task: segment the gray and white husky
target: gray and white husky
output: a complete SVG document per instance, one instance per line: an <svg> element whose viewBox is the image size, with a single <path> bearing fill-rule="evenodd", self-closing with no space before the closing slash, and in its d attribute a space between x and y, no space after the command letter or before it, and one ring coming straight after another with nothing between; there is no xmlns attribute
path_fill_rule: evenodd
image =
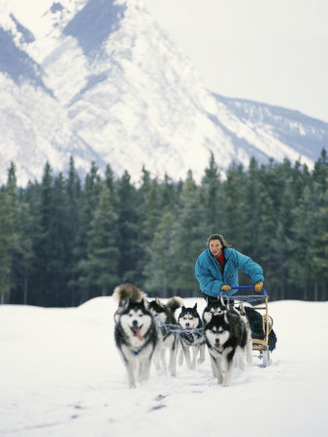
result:
<svg viewBox="0 0 328 437"><path fill-rule="evenodd" d="M221 295L217 300L210 301L204 309L202 316L204 323L209 323L213 316L214 315L219 315L223 314L229 310L234 311L239 315L241 319L245 326L247 341L246 339L245 351L247 363L252 364L252 351L253 347L252 336L252 332L244 304L241 301L237 307L235 307L233 302L229 301L228 299ZM237 362L239 357L239 367L244 368L244 363L243 356L240 354L236 354L236 360Z"/></svg>
<svg viewBox="0 0 328 437"><path fill-rule="evenodd" d="M247 336L245 324L238 313L233 310L228 310L218 314L214 314L204 328L204 332L207 346L210 355L213 373L218 378L218 383L222 383L225 386L229 386L231 381L234 365L234 359L236 355L240 355L237 360L243 369L245 350L247 340Z"/></svg>
<svg viewBox="0 0 328 437"><path fill-rule="evenodd" d="M202 315L202 319L205 324L210 322L211 319L213 315L219 315L231 308L230 307L229 300L222 295L217 298L218 299L213 299L209 300L206 306L203 311Z"/></svg>
<svg viewBox="0 0 328 437"><path fill-rule="evenodd" d="M175 311L183 305L183 301L179 296L174 296L168 300L165 305L158 297L148 303L149 310L155 318L159 328L159 338L161 346L161 362L164 372L167 373L166 352L167 350L169 353L169 361L168 368L171 376L176 376L176 365L179 343L179 334L177 330L177 321L175 315Z"/></svg>
<svg viewBox="0 0 328 437"><path fill-rule="evenodd" d="M128 301L139 302L146 298L147 294L134 285L129 283L122 283L115 288L112 295L117 302L118 303L118 307L114 315L114 319L117 324L119 316L122 312L125 306Z"/></svg>
<svg viewBox="0 0 328 437"><path fill-rule="evenodd" d="M129 387L136 387L136 379L142 382L148 380L150 373L151 362L158 354L158 345L159 339L157 325L151 313L146 307L146 303L143 292L130 284L123 284L114 290L114 295L120 302L125 301L119 307L115 315L115 330L114 332L116 345L126 367L128 378Z"/></svg>
<svg viewBox="0 0 328 437"><path fill-rule="evenodd" d="M240 316L245 325L246 335L246 343L245 347L246 359L248 364L251 364L253 360L252 351L253 349L252 332L246 311L246 307L244 305L242 301L238 306L233 309L240 315Z"/></svg>
<svg viewBox="0 0 328 437"><path fill-rule="evenodd" d="M179 364L181 365L184 357L188 368L192 369L196 368L197 357L199 353L198 363L204 362L205 358L205 340L203 330L203 324L197 309L197 303L192 307L188 307L182 306L182 310L178 317L178 322L181 328L180 335L180 339L182 347L182 353L179 358ZM192 357L190 356L190 352L192 352Z"/></svg>

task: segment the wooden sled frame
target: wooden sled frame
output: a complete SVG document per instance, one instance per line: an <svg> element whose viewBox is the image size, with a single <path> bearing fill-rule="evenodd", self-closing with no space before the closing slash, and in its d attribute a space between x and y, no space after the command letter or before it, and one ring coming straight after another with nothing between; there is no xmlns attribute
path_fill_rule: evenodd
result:
<svg viewBox="0 0 328 437"><path fill-rule="evenodd" d="M262 321L263 331L265 336L264 339L252 338L253 347L253 351L259 352L259 357L262 361L263 367L269 366L270 362L269 335L273 327L273 320L268 311L268 305L269 297L267 292L263 287L262 292L255 292L255 295L232 295L231 298L252 304L252 300L259 300L260 298L264 298L264 302L259 304L252 305L253 309L260 312L262 316ZM237 287L232 287L233 290L254 290L254 286L239 286Z"/></svg>

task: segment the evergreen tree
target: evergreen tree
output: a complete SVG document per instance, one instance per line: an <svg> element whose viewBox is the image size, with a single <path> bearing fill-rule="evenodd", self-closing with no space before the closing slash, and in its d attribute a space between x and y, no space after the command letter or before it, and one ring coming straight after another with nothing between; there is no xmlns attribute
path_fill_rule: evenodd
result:
<svg viewBox="0 0 328 437"><path fill-rule="evenodd" d="M139 211L140 198L136 189L131 183L131 177L126 170L117 184L118 206L119 238L118 246L120 255L118 275L121 282L130 282L141 287L143 281L142 272L138 263L139 257L142 257L143 253L140 241L141 229Z"/></svg>
<svg viewBox="0 0 328 437"><path fill-rule="evenodd" d="M180 184L174 183L170 177L166 173L163 182L160 187L160 210L162 215L166 211L171 211L177 210L180 206L181 182Z"/></svg>
<svg viewBox="0 0 328 437"><path fill-rule="evenodd" d="M63 187L63 178L61 174L55 181L52 175L52 169L49 163L46 163L41 186L41 195L40 214L41 212L40 225L41 233L37 236L36 251L37 256L36 259L37 264L35 267L38 273L37 279L39 291L37 304L47 306L63 305L64 301L62 294L65 287L65 281L63 280L62 267L66 260L64 259L65 247L65 233L64 228L67 221L64 215L65 208L64 204Z"/></svg>
<svg viewBox="0 0 328 437"><path fill-rule="evenodd" d="M151 180L149 172L144 168L142 170L142 182L139 191L140 204L139 213L143 230L143 238L145 245L152 240L154 232L160 220L161 211L161 207L160 192L158 183L157 179Z"/></svg>
<svg viewBox="0 0 328 437"><path fill-rule="evenodd" d="M40 267L39 258L42 229L41 220L41 185L37 182L33 183L29 182L25 190L23 190L20 197L22 206L21 221L21 228L22 238L21 245L23 253L21 262L22 270L23 302L32 305L41 304L40 299L41 292L40 283Z"/></svg>
<svg viewBox="0 0 328 437"><path fill-rule="evenodd" d="M110 165L108 165L106 166L105 175L105 184L106 184L111 196L112 196L112 202L115 207L117 204L117 200L115 196L115 183L114 174L112 169Z"/></svg>
<svg viewBox="0 0 328 437"><path fill-rule="evenodd" d="M162 212L161 207L161 202L159 185L157 179L151 180L149 172L144 167L142 170L142 182L139 191L139 199L140 199L138 211L141 229L140 236L140 247L141 251L137 266L138 271L141 273L142 280L144 280L144 270L149 262L150 260L150 254L149 247L154 239L154 235L160 221Z"/></svg>
<svg viewBox="0 0 328 437"><path fill-rule="evenodd" d="M0 200L0 285L1 303L5 303L10 302L10 295L11 291L15 286L15 282L14 273L17 267L17 260L19 249L19 235L18 231L19 219L19 209L17 189L16 169L14 163L11 163L8 173L7 187L1 187Z"/></svg>
<svg viewBox="0 0 328 437"><path fill-rule="evenodd" d="M291 234L293 227L293 210L296 204L292 179L292 170L288 162L285 162L286 168L285 177L285 187L281 195L281 205L279 210L276 215L277 219L276 222L276 237L272 243L273 253L276 253L276 261L277 265L275 271L275 280L272 284L274 291L273 297L277 299L284 299L288 289L288 260L292 255L289 249L289 237Z"/></svg>
<svg viewBox="0 0 328 437"><path fill-rule="evenodd" d="M30 293L30 282L32 274L34 254L33 246L32 231L35 227L35 224L32 219L31 206L21 195L20 204L20 213L19 234L20 238L19 245L20 248L18 264L17 283L17 290L14 299L12 299L12 303L27 304L32 303Z"/></svg>
<svg viewBox="0 0 328 437"><path fill-rule="evenodd" d="M214 159L213 153L212 152L209 163L209 167L205 169L205 173L202 179L200 189L200 200L202 212L201 224L205 242L209 234L220 232L220 230L225 228L224 217L224 196L220 177L220 173Z"/></svg>
<svg viewBox="0 0 328 437"><path fill-rule="evenodd" d="M316 217L317 219L316 226L318 226L317 231L313 239L313 248L311 252L312 256L312 273L314 280L314 295L313 300L318 301L326 301L328 297L328 187L323 195L323 205L318 212ZM328 185L328 178L327 180L327 187Z"/></svg>
<svg viewBox="0 0 328 437"><path fill-rule="evenodd" d="M245 231L244 209L245 205L244 201L245 195L245 188L246 176L241 165L237 166L233 163L229 168L227 172L227 179L223 182L224 196L224 200L223 207L225 219L224 222L224 226L219 233L223 234L228 241L240 251L244 251L246 246L247 238Z"/></svg>
<svg viewBox="0 0 328 437"><path fill-rule="evenodd" d="M99 201L99 195L101 188L101 178L98 173L98 169L93 161L92 161L90 172L86 175L84 187L81 198L80 207L80 222L77 238L77 243L74 250L74 254L77 260L76 269L73 276L77 278L77 284L74 282L74 287L76 285L75 299L80 303L87 301L92 295L93 291L89 288L91 283L87 280L88 276L85 270L85 264L89 256L90 245L88 240L91 230L91 224L93 220L95 211Z"/></svg>
<svg viewBox="0 0 328 437"><path fill-rule="evenodd" d="M175 272L175 281L172 283L173 291L191 296L196 294L198 289L198 285L195 279L194 270L196 260L203 247L203 233L201 230L201 223L202 211L199 199L199 189L194 181L192 172L188 171L186 182L183 185L181 195L181 203L182 207L177 221L173 231L173 242L172 253L174 254Z"/></svg>
<svg viewBox="0 0 328 437"><path fill-rule="evenodd" d="M65 184L65 190L67 201L67 257L66 272L68 295L67 297L72 307L79 303L79 292L77 268L76 267L80 260L79 242L81 241L81 220L82 198L82 190L80 178L75 168L75 162L72 156L70 159L68 177Z"/></svg>
<svg viewBox="0 0 328 437"><path fill-rule="evenodd" d="M279 176L279 167L272 160L267 167L262 166L261 172L263 191L262 201L260 209L260 215L258 235L259 239L258 250L259 262L264 270L265 281L270 287L273 293L275 289L280 287L281 279L279 269L280 255L283 250L282 230L279 226L279 222L276 217L279 217L279 211L283 189L284 180Z"/></svg>
<svg viewBox="0 0 328 437"><path fill-rule="evenodd" d="M49 280L52 281L48 285L51 292L56 306L69 306L71 302L70 296L68 291L69 271L71 256L70 240L71 236L70 231L70 219L74 218L74 214L71 218L68 214L68 198L66 192L66 184L62 172L54 179L53 191L52 195L53 199L52 212L52 222L49 231L49 237L52 244L51 251L52 255L50 263L50 275Z"/></svg>
<svg viewBox="0 0 328 437"><path fill-rule="evenodd" d="M259 242L259 227L261 211L261 206L263 202L264 193L265 191L260 177L258 165L254 157L250 162L247 177L245 181L244 207L243 208L244 225L245 245L244 247L245 253L249 254L252 258L259 260L260 251Z"/></svg>
<svg viewBox="0 0 328 437"><path fill-rule="evenodd" d="M176 277L176 259L174 251L174 241L175 235L174 231L176 224L176 217L174 213L167 211L162 214L159 224L151 242L147 249L148 257L148 261L144 267L144 272L145 278L144 287L148 295L153 296L159 296L165 298L169 297Z"/></svg>
<svg viewBox="0 0 328 437"><path fill-rule="evenodd" d="M109 295L118 282L118 275L117 275L119 256L118 245L118 217L114 209L112 201L112 194L109 188L104 182L101 187L98 204L95 211L88 237L88 254L87 259L81 262L82 269L84 273L84 280L89 291L89 295L95 296L100 295L104 296Z"/></svg>
<svg viewBox="0 0 328 437"><path fill-rule="evenodd" d="M312 219L313 227L310 242L311 270L311 276L314 282L314 300L325 300L327 295L328 260L328 210L328 159L326 151L324 149L315 165L313 172L313 189L312 193L313 199L313 208L310 212Z"/></svg>
<svg viewBox="0 0 328 437"><path fill-rule="evenodd" d="M307 185L304 189L300 199L293 211L293 222L294 224L289 241L289 250L292 255L287 261L289 272L289 280L290 284L295 291L291 298L308 300L311 286L310 282L311 274L311 251L310 244L313 228L313 216L308 212L313 210L311 187Z"/></svg>
<svg viewBox="0 0 328 437"><path fill-rule="evenodd" d="M10 294L11 286L10 273L11 275L11 266L10 243L11 238L10 231L10 224L8 219L7 212L9 208L8 203L8 199L6 191L5 186L2 186L0 190L0 303L3 304L8 302Z"/></svg>

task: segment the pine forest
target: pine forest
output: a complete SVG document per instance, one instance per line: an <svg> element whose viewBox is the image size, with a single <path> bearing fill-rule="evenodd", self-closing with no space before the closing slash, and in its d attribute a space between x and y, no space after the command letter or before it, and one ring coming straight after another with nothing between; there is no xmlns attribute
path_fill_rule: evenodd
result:
<svg viewBox="0 0 328 437"><path fill-rule="evenodd" d="M186 297L200 297L199 287L194 275L196 258L206 247L207 237L213 233L221 233L232 247L249 256L263 267L265 279L264 286L272 300L292 299L322 301L328 299L328 168L327 151L323 150L312 170L298 162L292 163L286 160L282 163L273 161L261 166L253 158L247 168L232 164L224 178L220 173L214 156L212 154L200 183L196 183L190 170L184 180L174 181L167 175L162 181L151 176L151 169L143 168L139 183L132 183L128 171L118 178L109 164L103 174L92 162L89 171L83 178L77 173L73 157L69 160L67 174L54 174L50 164L45 162L42 180L30 182L25 188L17 187L15 163L9 167L7 182L0 188L0 298L2 304L24 304L51 307L77 306L94 297L111 295L115 286L123 282L134 283L149 295L165 298L175 295ZM240 272L240 285L249 285L249 278Z"/></svg>

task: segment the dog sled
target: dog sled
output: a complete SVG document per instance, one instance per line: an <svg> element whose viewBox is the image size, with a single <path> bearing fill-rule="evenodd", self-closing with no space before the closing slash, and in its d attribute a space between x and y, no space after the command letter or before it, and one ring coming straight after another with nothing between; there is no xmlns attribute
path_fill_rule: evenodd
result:
<svg viewBox="0 0 328 437"><path fill-rule="evenodd" d="M262 288L262 292L257 292L254 294L254 286L239 286L237 287L232 287L232 290L237 290L235 294L231 296L223 296L227 303L236 308L242 306L249 322L252 334L252 351L255 352L258 358L261 362L261 367L267 367L270 363L271 352L275 348L276 342L276 336L273 330L273 318L269 315L268 306L269 297L266 290ZM165 336L171 333L182 335L192 343L194 336L202 336L204 333L204 327L184 329L178 324L173 324L165 323L155 316L157 324Z"/></svg>
<svg viewBox="0 0 328 437"><path fill-rule="evenodd" d="M258 357L261 361L264 368L270 364L270 355L276 344L276 337L273 328L273 318L269 315L268 306L269 297L266 290L262 288L262 292L257 292L253 295L254 290L254 286L239 286L237 287L232 287L233 290L237 290L237 293L229 297L229 300L234 303L234 306L238 305L238 302L243 304L250 323L252 330L252 341L253 351L257 352Z"/></svg>

